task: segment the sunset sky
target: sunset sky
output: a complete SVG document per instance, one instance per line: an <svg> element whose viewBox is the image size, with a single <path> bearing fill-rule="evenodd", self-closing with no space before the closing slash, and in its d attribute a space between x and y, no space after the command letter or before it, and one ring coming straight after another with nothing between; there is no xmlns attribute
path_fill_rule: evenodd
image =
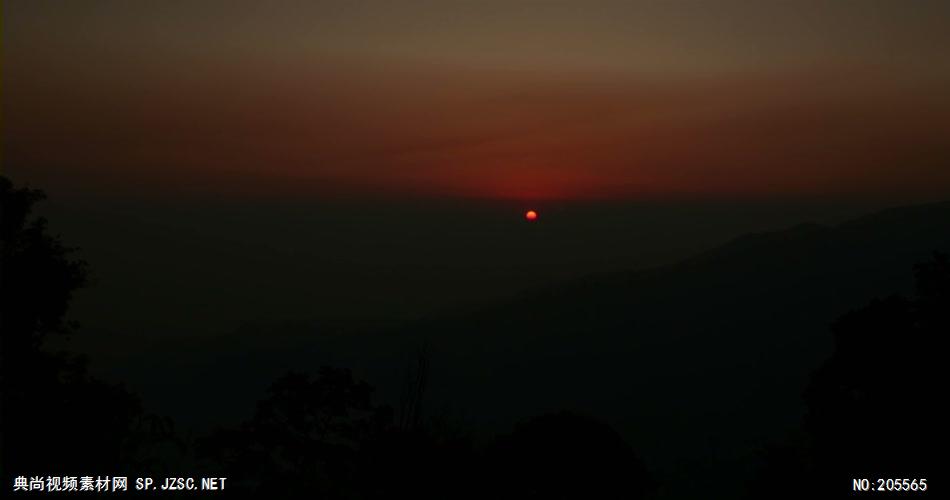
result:
<svg viewBox="0 0 950 500"><path fill-rule="evenodd" d="M3 7L3 171L64 196L104 195L367 196L587 199L898 194L935 197L950 195L950 4L944 1L684 2L560 2L556 1L398 2L139 2L117 1L5 1Z"/></svg>

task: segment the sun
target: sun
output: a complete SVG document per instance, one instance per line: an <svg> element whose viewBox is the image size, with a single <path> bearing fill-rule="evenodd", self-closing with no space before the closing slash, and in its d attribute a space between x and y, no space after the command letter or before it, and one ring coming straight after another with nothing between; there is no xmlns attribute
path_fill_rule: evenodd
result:
<svg viewBox="0 0 950 500"><path fill-rule="evenodd" d="M538 213L534 210L528 210L525 214L524 216L526 220L531 221L535 221L538 217Z"/></svg>

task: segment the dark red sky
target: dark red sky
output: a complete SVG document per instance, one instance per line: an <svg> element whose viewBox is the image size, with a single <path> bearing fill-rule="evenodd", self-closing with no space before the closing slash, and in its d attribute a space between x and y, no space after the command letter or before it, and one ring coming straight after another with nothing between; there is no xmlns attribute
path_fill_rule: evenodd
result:
<svg viewBox="0 0 950 500"><path fill-rule="evenodd" d="M950 196L950 9L947 2L514 2L474 2L172 2L5 2L3 8L3 169L15 177L69 194L220 192L257 196L401 194L501 198L620 198L686 196L759 196L865 194Z"/></svg>

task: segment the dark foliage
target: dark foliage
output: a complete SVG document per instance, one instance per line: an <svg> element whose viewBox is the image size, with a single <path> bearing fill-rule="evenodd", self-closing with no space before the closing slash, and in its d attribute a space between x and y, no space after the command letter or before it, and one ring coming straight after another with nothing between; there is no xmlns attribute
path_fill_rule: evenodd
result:
<svg viewBox="0 0 950 500"><path fill-rule="evenodd" d="M943 381L947 378L946 366L942 361L946 337L950 330L950 268L946 254L938 254L930 261L915 266L917 296L911 299L896 295L883 299L876 299L866 306L842 316L832 326L835 342L834 354L814 375L804 394L808 410L805 421L803 438L799 444L773 448L763 455L763 467L752 489L759 493L770 491L773 497L799 498L807 491L822 491L825 496L850 496L853 478L913 479L934 478L936 458L942 453L943 427L947 415L942 398ZM801 479L808 478L807 486Z"/></svg>
<svg viewBox="0 0 950 500"><path fill-rule="evenodd" d="M73 293L87 282L86 263L74 257L74 251L48 232L46 219L32 216L33 205L45 198L42 192L26 188L15 188L8 179L0 177L0 248L3 252L0 268L0 358L2 362L2 475L4 479L21 474L113 474L146 465L134 451L142 444L169 430L170 424L165 420L143 415L138 399L121 387L97 380L89 376L84 359L69 354L44 350L44 343L50 336L72 334L76 328L64 318Z"/></svg>
<svg viewBox="0 0 950 500"><path fill-rule="evenodd" d="M323 366L315 376L292 372L274 382L252 418L237 429L222 429L198 441L198 451L202 457L220 465L223 474L236 479L231 485L233 495L275 495L283 497L354 498L466 498L471 485L458 480L470 474L473 455L472 447L466 439L443 439L424 426L404 428L394 424L394 412L388 406L374 405L371 400L372 388L364 382L355 380L349 370Z"/></svg>
<svg viewBox="0 0 950 500"><path fill-rule="evenodd" d="M287 498L310 497L342 499L420 498L425 499L458 498L643 498L655 489L655 483L633 451L611 427L592 419L565 412L536 417L518 426L512 433L500 437L489 447L477 448L467 436L440 431L432 422L407 428L394 422L394 412L385 406L375 406L370 402L371 387L354 379L348 370L323 367L315 377L291 372L274 383L252 419L236 429L224 429L198 441L200 455L219 465L223 475L236 479L230 484L230 494L244 497L277 496Z"/></svg>
<svg viewBox="0 0 950 500"><path fill-rule="evenodd" d="M388 408L374 406L371 401L372 388L364 382L356 381L348 370L323 367L315 377L300 373L291 372L273 383L268 392L268 397L260 402L253 418L238 429L222 430L199 442L199 450L202 455L220 463L229 477L237 478L232 486L248 493L273 494L280 496L311 494L323 498L352 498L357 491L357 470L360 447L392 420L392 413Z"/></svg>
<svg viewBox="0 0 950 500"><path fill-rule="evenodd" d="M0 291L3 300L0 304L0 318L3 328L2 349L22 353L38 349L48 334L65 334L71 331L64 318L72 293L86 284L86 263L71 256L75 249L64 246L58 239L48 234L47 222L44 218L31 216L34 205L46 197L41 191L27 188L14 188L10 180L0 176L0 249L2 256ZM4 361L15 362L17 357L7 357Z"/></svg>
<svg viewBox="0 0 950 500"><path fill-rule="evenodd" d="M345 369L322 367L315 375L291 372L274 382L250 419L238 427L218 431L198 441L196 469L228 478L231 495L261 498L389 499L394 498L647 498L659 490L645 466L618 433L598 420L565 411L532 418L483 447L464 432L448 432L423 413L424 395L430 385L428 351L424 348L417 363L412 363L398 412L373 401L374 389ZM950 260L944 254L915 267L917 292L913 299L897 295L877 300L840 318L833 326L834 354L813 374L804 395L808 413L797 439L764 449L751 489L754 498L786 498L851 496L851 478L933 478L946 421L941 389L947 374L942 362L944 338L950 331ZM143 413L138 399L123 388L91 377L82 358L49 349L49 338L74 334L77 327L65 318L72 295L87 283L86 264L48 230L46 220L32 215L33 206L44 198L40 191L18 188L0 176L0 351L2 391L2 476L42 474L139 474L176 468L162 446L178 446L170 420ZM610 336L586 336L582 344L569 334L520 344L497 332L499 352L472 357L479 343L460 350L465 359L448 358L447 364L465 361L511 367L493 372L514 394L540 372L566 378L545 377L543 386L563 402L568 386L588 391L595 386L562 366L583 356L595 356L601 366L630 365L631 351L615 348ZM628 306L664 290L674 312L655 323L675 333L690 327L676 321L682 310L699 307L733 316L735 312L716 303L684 303L682 290L644 273L642 290L635 295L606 293L612 288L594 285L586 303L570 295L555 304L597 304L587 312L538 300L527 312L503 312L523 319L512 323L548 333L580 328L607 307L612 313L604 331L627 332L634 316ZM728 338L707 335L679 360L696 371L705 357L723 375L722 360L708 353L726 351ZM822 286L807 276L791 280L776 274L760 278L805 298ZM663 385L661 402L688 396L692 405L719 397L698 383L676 394ZM549 354L550 371L529 371L523 362L534 350ZM624 400L623 413L649 410L640 394ZM490 398L483 411L516 403L491 391L481 391ZM482 334L488 323L455 321L456 326ZM701 258L679 270L683 280L694 279ZM789 318L815 304L804 301L788 304ZM463 391L456 377L441 380L449 391ZM737 352L754 341L741 335L732 341ZM714 265L723 280L737 280L737 274ZM807 244L804 249L822 256L826 246ZM658 432L661 426L646 426L643 433ZM665 429L664 439L683 438ZM619 388L602 386L607 397ZM737 370L736 382L751 377ZM703 419L729 418L706 413ZM659 370L646 362L641 370Z"/></svg>
<svg viewBox="0 0 950 500"><path fill-rule="evenodd" d="M644 498L656 488L647 470L629 445L609 426L591 418L568 412L560 412L536 417L516 426L512 433L498 437L492 460L501 481L495 496L507 498L568 499L587 498L616 499L631 499Z"/></svg>

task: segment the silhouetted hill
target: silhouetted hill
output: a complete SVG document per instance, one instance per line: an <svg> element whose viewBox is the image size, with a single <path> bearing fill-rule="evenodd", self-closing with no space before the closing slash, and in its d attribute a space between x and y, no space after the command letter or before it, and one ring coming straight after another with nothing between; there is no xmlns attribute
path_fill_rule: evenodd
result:
<svg viewBox="0 0 950 500"><path fill-rule="evenodd" d="M645 457L678 472L673 482L687 488L689 481L715 474L736 476L754 447L798 424L802 410L800 395L808 376L830 352L831 338L827 327L834 318L874 297L911 289L911 266L937 250L950 250L950 202L886 210L833 227L802 225L781 231L749 235L675 265L648 270L597 275L528 294L521 299L478 312L436 319L406 328L398 335L428 340L432 349L432 401L450 405L474 420L497 423L559 407L568 407L600 415L622 431Z"/></svg>
<svg viewBox="0 0 950 500"><path fill-rule="evenodd" d="M171 414L175 404L207 413L206 419L240 418L235 408L250 406L272 379L289 368L314 368L323 364L346 366L378 388L381 400L397 401L413 353L426 341L431 355L430 388L425 399L425 411L461 421L467 427L496 432L525 417L566 409L598 417L620 432L664 484L660 496L693 497L708 493L708 484L718 484L726 497L738 492L751 467L753 450L797 427L803 412L801 394L811 372L831 353L830 322L872 298L911 289L913 264L929 257L935 250L950 250L950 202L891 209L834 226L804 224L780 231L747 235L677 264L650 269L598 274L539 289L489 307L439 316L374 333L352 331L326 332L318 326L256 327L187 347L157 347L146 364L132 359L125 377L135 379L132 370L148 370L147 382L163 387L131 385ZM168 371L161 379L153 375L159 369Z"/></svg>

